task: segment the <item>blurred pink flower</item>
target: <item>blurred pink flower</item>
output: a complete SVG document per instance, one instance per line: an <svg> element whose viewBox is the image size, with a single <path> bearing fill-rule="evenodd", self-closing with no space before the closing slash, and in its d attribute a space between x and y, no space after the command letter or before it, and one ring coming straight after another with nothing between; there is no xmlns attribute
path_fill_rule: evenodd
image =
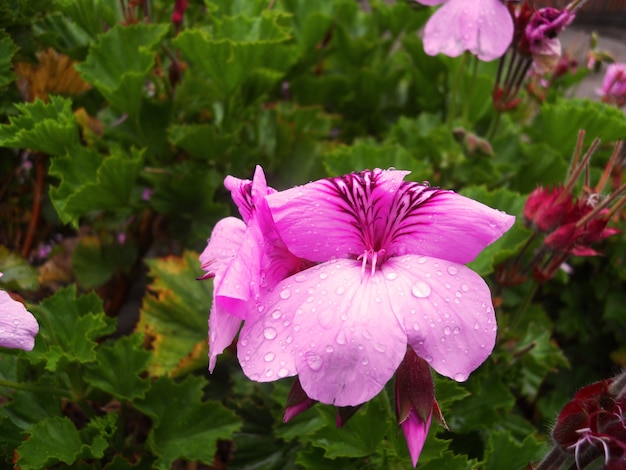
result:
<svg viewBox="0 0 626 470"><path fill-rule="evenodd" d="M415 0L424 5L433 5L444 4L432 16L428 21L425 27L423 40L426 53L430 55L435 55L439 53L452 57L458 56L466 50L477 56L480 60L489 61L496 59L505 53L512 41L514 29L512 16L504 2L500 0Z"/></svg>
<svg viewBox="0 0 626 470"><path fill-rule="evenodd" d="M23 304L15 300L5 291L0 290L0 346L8 348L16 348L28 351L32 350L34 346L34 338L37 334L39 330L39 326L36 320L31 313L27 311Z"/></svg>
<svg viewBox="0 0 626 470"><path fill-rule="evenodd" d="M603 80L602 87L598 92L602 97L602 101L620 106L626 105L626 63L615 63L608 66L605 76Z"/></svg>
<svg viewBox="0 0 626 470"><path fill-rule="evenodd" d="M289 252L315 266L284 278L252 305L239 336L238 357L244 371L252 380L264 382L297 375L304 391L310 399L338 406L356 406L374 397L393 375L406 353L407 344L440 374L462 381L485 360L494 346L497 327L489 289L480 276L464 266L512 226L514 217L452 192L402 180L409 172L375 169L321 180L264 197L276 230Z"/></svg>

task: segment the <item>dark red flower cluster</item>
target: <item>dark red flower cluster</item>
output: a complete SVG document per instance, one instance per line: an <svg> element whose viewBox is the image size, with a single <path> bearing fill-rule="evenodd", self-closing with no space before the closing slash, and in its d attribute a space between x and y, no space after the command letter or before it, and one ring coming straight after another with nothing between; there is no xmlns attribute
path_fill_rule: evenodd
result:
<svg viewBox="0 0 626 470"><path fill-rule="evenodd" d="M577 469L582 469L599 458L604 459L604 469L626 469L626 423L624 415L624 411L626 404L626 396L623 389L625 375L612 379L605 380L583 387L562 410L559 415L552 433L557 449L561 451L561 462L573 454Z"/></svg>

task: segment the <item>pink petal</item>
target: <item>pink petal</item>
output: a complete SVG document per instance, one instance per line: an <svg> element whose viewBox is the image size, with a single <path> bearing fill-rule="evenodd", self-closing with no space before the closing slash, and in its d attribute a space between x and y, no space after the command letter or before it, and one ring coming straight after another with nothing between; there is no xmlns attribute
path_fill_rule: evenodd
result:
<svg viewBox="0 0 626 470"><path fill-rule="evenodd" d="M489 289L481 277L463 265L433 258L408 255L387 260L381 268L393 310L405 327L409 343L418 355L424 359L439 373L461 382L486 359L494 347L497 329L494 311Z"/></svg>
<svg viewBox="0 0 626 470"><path fill-rule="evenodd" d="M232 217L228 217L219 221L215 226L206 247L199 257L201 268L205 271L209 277L213 277L219 272L225 271L232 259L236 254L242 242L245 232L246 226L244 222L239 219Z"/></svg>
<svg viewBox="0 0 626 470"><path fill-rule="evenodd" d="M413 466L415 467L427 437L431 422L432 414L428 418L427 422L425 424L416 413L412 410L406 420L401 423L402 428L412 461Z"/></svg>
<svg viewBox="0 0 626 470"><path fill-rule="evenodd" d="M238 332L241 324L241 319L228 313L214 303L209 318L209 371L213 372L216 362L217 356L220 354L231 344Z"/></svg>
<svg viewBox="0 0 626 470"><path fill-rule="evenodd" d="M259 200L268 194L274 193L276 191L267 185L266 179L262 167L257 165L255 169L254 176L252 181L245 179L239 179L229 175L224 179L224 185L231 193L233 200L237 206L246 224L251 217Z"/></svg>
<svg viewBox="0 0 626 470"><path fill-rule="evenodd" d="M37 334L39 330L39 326L33 315L27 311L23 304L12 299L8 293L4 291L0 291L0 346L8 348L16 348L31 351L34 346L34 338Z"/></svg>
<svg viewBox="0 0 626 470"><path fill-rule="evenodd" d="M431 190L427 197L420 196L421 200L398 224L392 248L388 250L387 255L419 254L452 261L464 264L472 261L487 246L502 236L514 223L515 217L453 192L441 190ZM409 189L419 190L422 186L415 183L407 183L403 188L407 193L405 199L410 195ZM397 209L391 212L398 213Z"/></svg>
<svg viewBox="0 0 626 470"><path fill-rule="evenodd" d="M238 356L244 372L254 381L271 381L297 373L303 388L309 397L321 402L338 406L354 406L369 400L377 394L392 376L406 352L406 336L402 326L392 312L390 295L380 274L361 276L361 263L355 260L339 259L310 268L285 280L260 304L265 316L259 320L245 323L240 335Z"/></svg>
<svg viewBox="0 0 626 470"><path fill-rule="evenodd" d="M427 23L424 32L424 49L427 54L434 55L441 53L451 57L455 57L468 50L482 60L487 61L493 60L503 55L509 47L513 37L513 20L505 4L500 0L450 0L433 14Z"/></svg>
<svg viewBox="0 0 626 470"><path fill-rule="evenodd" d="M364 231L375 231L374 223L368 223L378 215L384 216L407 171L367 171L321 180L270 195L266 198L277 230L289 250L297 256L316 262L324 262L336 257L357 257L367 249Z"/></svg>

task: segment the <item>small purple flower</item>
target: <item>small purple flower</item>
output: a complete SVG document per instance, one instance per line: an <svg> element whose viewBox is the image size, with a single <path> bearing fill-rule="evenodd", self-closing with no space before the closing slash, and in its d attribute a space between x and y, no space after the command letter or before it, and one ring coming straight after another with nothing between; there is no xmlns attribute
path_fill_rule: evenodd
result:
<svg viewBox="0 0 626 470"><path fill-rule="evenodd" d="M408 345L440 374L462 381L485 360L494 346L497 328L489 288L479 276L463 265L474 259L483 248L497 239L514 224L514 217L449 191L403 180L409 172L375 169L317 181L263 197L275 231L288 252L303 260L302 267L258 295L256 302L250 302L238 343L238 357L245 374L253 380L265 382L296 375L309 399L337 406L355 406L374 398L393 375L404 357ZM216 278L216 303L219 307L220 287Z"/></svg>
<svg viewBox="0 0 626 470"><path fill-rule="evenodd" d="M614 104L618 106L623 106L626 102L626 63L615 63L608 66L606 73L603 80L602 87L598 92L602 97L602 101Z"/></svg>
<svg viewBox="0 0 626 470"><path fill-rule="evenodd" d="M0 346L8 348L13 348L22 349L26 351L31 351L34 346L34 338L37 334L39 330L39 326L36 320L31 313L27 311L23 304L15 300L5 291L0 290Z"/></svg>
<svg viewBox="0 0 626 470"><path fill-rule="evenodd" d="M477 56L480 60L489 61L496 59L505 53L512 41L514 29L512 17L505 3L501 0L415 0L422 4L431 6L444 3L442 7L438 9L428 21L425 27L423 40L425 52L430 55L435 55L439 53L452 57L458 56L466 50Z"/></svg>
<svg viewBox="0 0 626 470"><path fill-rule="evenodd" d="M559 10L554 8L547 7L535 11L525 28L525 36L524 41L527 45L529 52L533 58L533 68L536 73L543 74L550 72L555 68L561 56L562 52L561 43L557 36L561 32L574 20L575 14L567 9Z"/></svg>

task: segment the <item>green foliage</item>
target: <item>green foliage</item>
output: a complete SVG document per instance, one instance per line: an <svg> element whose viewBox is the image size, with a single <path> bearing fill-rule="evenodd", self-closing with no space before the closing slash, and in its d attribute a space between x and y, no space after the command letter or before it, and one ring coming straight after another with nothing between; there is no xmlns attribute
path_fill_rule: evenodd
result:
<svg viewBox="0 0 626 470"><path fill-rule="evenodd" d="M616 234L592 246L602 257L564 256L542 245L544 234L522 218L529 192L564 182L580 128L586 130L585 149L596 136L604 140L589 169L589 182L584 172L572 192L588 191L597 183L616 140L626 138L626 121L621 110L606 103L562 97L586 72L546 78L551 87L523 86L513 109L496 113L491 98L498 63L425 54L421 34L434 9L411 1L315 2L308 0L211 0L188 2L179 25L171 14L185 2L81 0L7 0L0 4L0 239L0 287L26 304L41 325L33 351L0 350L0 468L167 469L197 464L230 469L406 469L411 458L395 413L394 380L337 429L335 407L319 403L284 424L282 420L293 377L269 384L252 382L240 372L235 345L227 348L212 375L207 376L207 325L214 281L202 280L198 257L219 218L239 215L223 182L227 175L249 179L258 163L264 168L269 185L278 189L368 168L409 170L406 179L452 190L518 217L514 226L468 265L490 285L498 323L498 337L491 356L463 383L435 375L435 395L449 429L433 420L418 463L420 469L523 469L549 451L546 431L577 387L608 377L626 364L624 235ZM589 200L590 207L621 185L619 164L608 177L604 193ZM609 225L624 231L624 219L618 210ZM42 60L40 52L52 48L59 62ZM554 276L544 280L541 270L554 261ZM45 100L22 101L45 89ZM16 62L33 64L26 73L13 66ZM72 85L55 94L51 83Z"/></svg>

